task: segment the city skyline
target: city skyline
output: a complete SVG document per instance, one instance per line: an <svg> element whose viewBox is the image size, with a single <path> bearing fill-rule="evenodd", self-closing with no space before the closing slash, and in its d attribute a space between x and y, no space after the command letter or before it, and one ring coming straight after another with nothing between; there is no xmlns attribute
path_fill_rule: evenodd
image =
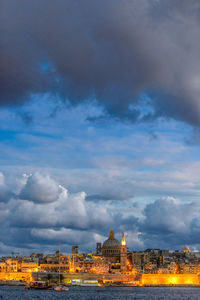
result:
<svg viewBox="0 0 200 300"><path fill-rule="evenodd" d="M200 97L199 23L200 5L198 1L172 0L87 0L83 1L43 0L7 0L2 0L0 15L1 36L0 41L0 233L0 256L14 251L26 254L33 252L52 252L60 245L69 253L72 245L78 244L83 253L95 248L96 242L103 242L112 227L118 240L124 230L129 249L138 251L150 248L181 250L186 244L192 250L200 250L200 157L199 153L200 141Z"/></svg>

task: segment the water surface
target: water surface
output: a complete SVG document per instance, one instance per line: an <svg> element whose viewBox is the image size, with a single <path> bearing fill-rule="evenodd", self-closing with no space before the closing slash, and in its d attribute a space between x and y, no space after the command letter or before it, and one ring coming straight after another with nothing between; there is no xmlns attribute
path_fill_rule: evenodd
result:
<svg viewBox="0 0 200 300"><path fill-rule="evenodd" d="M139 299L150 300L166 300L164 299L171 300L194 300L200 300L200 288L180 288L176 287L172 288L147 288L135 287L131 288L127 287L119 288L121 287L109 287L105 288L91 287L70 287L68 292L60 292L45 290L41 291L37 290L25 290L24 287L0 287L0 299L7 300L5 299L14 300L30 300L34 299L41 300L55 300L59 299L68 300L107 300L107 299L111 300L115 299L120 300L135 300Z"/></svg>

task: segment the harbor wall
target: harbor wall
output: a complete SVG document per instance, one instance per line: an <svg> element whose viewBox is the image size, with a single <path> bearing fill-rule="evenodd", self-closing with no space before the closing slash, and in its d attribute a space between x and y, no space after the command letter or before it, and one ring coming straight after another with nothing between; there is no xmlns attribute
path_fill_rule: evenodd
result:
<svg viewBox="0 0 200 300"><path fill-rule="evenodd" d="M144 286L165 286L178 285L185 286L200 285L200 275L196 274L106 274L84 273L61 273L61 278L63 282L67 283L71 283L72 280L98 280L99 282L113 284L117 282L121 282L123 284L137 285ZM42 280L55 282L58 280L59 274L55 272L32 272L34 273L26 272L0 272L0 281L26 281L28 282L32 280Z"/></svg>
<svg viewBox="0 0 200 300"><path fill-rule="evenodd" d="M142 274L141 279L141 285L198 285L200 284L200 280L199 275L195 274Z"/></svg>
<svg viewBox="0 0 200 300"><path fill-rule="evenodd" d="M134 274L104 274L86 273L61 273L61 277L63 282L65 282L77 279L84 280L96 280L104 282L118 282L116 281L127 282L134 281L136 277L136 275ZM52 273L42 272L33 272L32 275L35 281L36 280L53 280L59 277L58 273L50 272Z"/></svg>
<svg viewBox="0 0 200 300"><path fill-rule="evenodd" d="M62 281L68 283L69 283L73 280L97 280L104 283L111 283L122 282L123 285L127 283L135 285L146 286L162 286L167 285L165 286L178 285L200 285L200 276L197 274L136 274L131 275L127 274L105 274L83 273L62 273ZM49 280L53 281L58 279L58 273L37 272L32 274L34 280Z"/></svg>

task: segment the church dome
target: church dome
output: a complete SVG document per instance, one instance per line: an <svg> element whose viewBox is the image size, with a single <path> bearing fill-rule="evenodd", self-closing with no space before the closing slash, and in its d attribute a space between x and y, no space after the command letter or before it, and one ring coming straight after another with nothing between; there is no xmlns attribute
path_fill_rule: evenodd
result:
<svg viewBox="0 0 200 300"><path fill-rule="evenodd" d="M104 241L102 248L119 248L120 250L120 243L117 239L113 238L108 238L108 239Z"/></svg>
<svg viewBox="0 0 200 300"><path fill-rule="evenodd" d="M191 251L189 247L187 246L186 245L182 251L184 253L190 253Z"/></svg>
<svg viewBox="0 0 200 300"><path fill-rule="evenodd" d="M108 239L104 241L102 248L102 254L108 256L118 256L120 253L120 243L116 238L115 240L114 233L111 229L109 236L109 238Z"/></svg>

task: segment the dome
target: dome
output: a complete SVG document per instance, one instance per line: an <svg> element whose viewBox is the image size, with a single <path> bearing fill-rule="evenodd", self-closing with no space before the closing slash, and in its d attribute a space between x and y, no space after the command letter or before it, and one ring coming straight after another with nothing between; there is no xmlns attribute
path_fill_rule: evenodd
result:
<svg viewBox="0 0 200 300"><path fill-rule="evenodd" d="M115 248L120 249L120 243L117 239L113 238L108 238L108 239L104 241L102 248Z"/></svg>
<svg viewBox="0 0 200 300"><path fill-rule="evenodd" d="M105 256L119 256L120 254L120 243L116 238L115 240L114 233L111 229L109 236L109 238L108 239L104 241L102 248L102 254Z"/></svg>
<svg viewBox="0 0 200 300"><path fill-rule="evenodd" d="M184 253L190 253L191 251L189 247L187 246L186 245L182 251Z"/></svg>

